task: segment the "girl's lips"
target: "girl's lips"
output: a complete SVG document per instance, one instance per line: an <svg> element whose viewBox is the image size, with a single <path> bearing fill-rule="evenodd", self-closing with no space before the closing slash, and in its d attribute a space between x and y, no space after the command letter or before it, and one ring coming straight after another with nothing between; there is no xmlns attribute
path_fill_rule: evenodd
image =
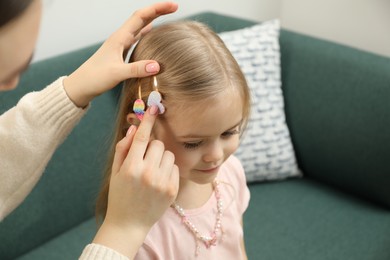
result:
<svg viewBox="0 0 390 260"><path fill-rule="evenodd" d="M217 167L201 170L197 170L204 173L213 173L218 171L220 167L221 166L217 166Z"/></svg>

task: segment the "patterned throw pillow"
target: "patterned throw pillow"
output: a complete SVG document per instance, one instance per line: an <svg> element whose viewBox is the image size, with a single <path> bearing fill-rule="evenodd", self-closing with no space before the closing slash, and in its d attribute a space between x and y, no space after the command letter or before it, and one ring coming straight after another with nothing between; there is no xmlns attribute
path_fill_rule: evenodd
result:
<svg viewBox="0 0 390 260"><path fill-rule="evenodd" d="M297 166L296 159L285 118L283 95L281 88L281 79L279 37L280 24L278 20L272 20L239 30L220 33L220 36L234 56L241 68L245 76L251 90L252 106L251 114L247 128L242 138L240 146L235 154L241 161L245 170L248 182L257 181L285 179L285 178L295 176L300 176L301 174Z"/></svg>

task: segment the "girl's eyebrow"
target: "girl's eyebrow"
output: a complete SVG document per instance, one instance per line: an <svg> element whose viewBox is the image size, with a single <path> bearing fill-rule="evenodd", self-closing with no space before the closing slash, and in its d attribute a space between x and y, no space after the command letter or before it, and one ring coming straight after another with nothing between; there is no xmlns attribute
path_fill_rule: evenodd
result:
<svg viewBox="0 0 390 260"><path fill-rule="evenodd" d="M201 135L191 134L188 135L183 136L179 136L179 138L183 139L200 138L206 138L210 136ZM233 129L237 127L242 124L242 118L238 123L224 131L225 132Z"/></svg>

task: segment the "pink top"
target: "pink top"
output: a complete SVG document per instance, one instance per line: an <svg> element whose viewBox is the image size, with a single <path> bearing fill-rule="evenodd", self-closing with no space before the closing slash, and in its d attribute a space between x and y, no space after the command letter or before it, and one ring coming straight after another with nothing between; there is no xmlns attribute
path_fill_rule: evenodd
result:
<svg viewBox="0 0 390 260"><path fill-rule="evenodd" d="M219 233L217 244L208 248L201 242L197 257L195 256L196 248L196 241L194 236L181 221L181 219L174 209L170 208L166 211L162 217L152 228L148 234L142 246L136 255L135 260L159 259L164 260L211 259L220 259L227 260L231 259L238 260L243 258L243 253L241 247L241 241L243 238L243 230L241 225L242 215L247 208L249 203L250 194L246 182L244 171L240 162L236 157L230 156L221 167L217 177L220 182L219 188L221 196L223 200L223 215L222 219L223 237ZM185 211L191 221L197 228L201 234L207 235L214 230L217 210L217 201L213 193L209 199L202 207Z"/></svg>

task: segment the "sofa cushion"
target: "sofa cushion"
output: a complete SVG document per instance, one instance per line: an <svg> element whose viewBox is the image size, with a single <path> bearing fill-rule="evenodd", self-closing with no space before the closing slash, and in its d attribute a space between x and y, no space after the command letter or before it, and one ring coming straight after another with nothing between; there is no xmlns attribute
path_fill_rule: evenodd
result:
<svg viewBox="0 0 390 260"><path fill-rule="evenodd" d="M82 252L85 246L90 243L93 239L96 233L97 228L95 218L90 219L54 238L48 242L29 252L18 258L18 260L51 259L61 260L62 259L66 260L71 259L78 259Z"/></svg>
<svg viewBox="0 0 390 260"><path fill-rule="evenodd" d="M390 212L385 209L358 199L322 184L304 178L284 181L255 184L250 185L251 199L248 209L244 216L244 234L248 259L283 260L288 259L311 260L349 259L360 260L372 259L383 260L390 259Z"/></svg>
<svg viewBox="0 0 390 260"><path fill-rule="evenodd" d="M281 88L279 37L279 31L280 27L279 20L273 20L242 29L233 31L220 33L219 35L234 56L241 68L245 76L251 92L251 114L249 119L248 126L244 134L236 154L242 163L246 173L247 181L257 181L283 179L294 176L300 175L297 165L295 155L285 117L283 95Z"/></svg>

